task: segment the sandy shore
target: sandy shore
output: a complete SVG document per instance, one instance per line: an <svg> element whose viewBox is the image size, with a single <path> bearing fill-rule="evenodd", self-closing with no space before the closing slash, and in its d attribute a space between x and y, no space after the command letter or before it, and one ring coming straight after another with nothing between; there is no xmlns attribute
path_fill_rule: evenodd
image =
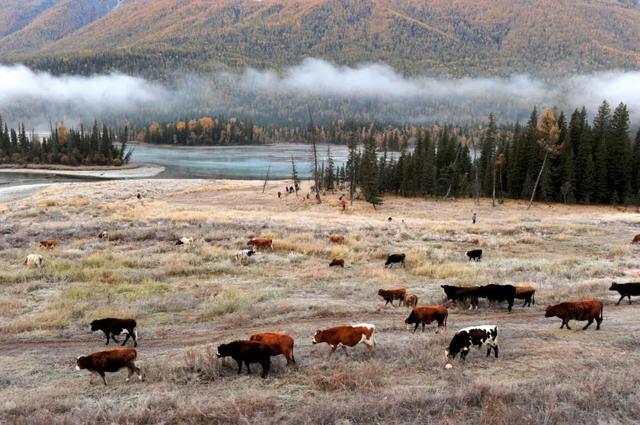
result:
<svg viewBox="0 0 640 425"><path fill-rule="evenodd" d="M118 179L141 178L148 178L153 177L165 171L165 167L154 165L142 165L137 167L125 168L113 168L115 167L103 168L73 169L65 168L0 168L0 173L51 175L69 177L82 177L102 179Z"/></svg>

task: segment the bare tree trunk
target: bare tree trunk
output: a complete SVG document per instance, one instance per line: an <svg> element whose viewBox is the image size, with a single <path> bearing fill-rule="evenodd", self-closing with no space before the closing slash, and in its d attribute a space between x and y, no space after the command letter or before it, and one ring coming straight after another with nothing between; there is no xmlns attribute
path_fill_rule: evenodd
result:
<svg viewBox="0 0 640 425"><path fill-rule="evenodd" d="M450 166L452 173L455 174L455 166L457 162L459 156L461 144L460 146L459 144L454 161ZM453 186L454 181L453 174L452 176L450 178L450 184L446 193L444 197L445 201L449 196L452 189L452 184Z"/></svg>
<svg viewBox="0 0 640 425"><path fill-rule="evenodd" d="M270 165L269 163L268 168L265 177L264 183L263 186L262 193L264 194L266 189L269 176L270 170Z"/></svg>
<svg viewBox="0 0 640 425"><path fill-rule="evenodd" d="M494 163L493 172L492 191L492 207L494 207L496 206L495 202L496 188L496 170L495 161Z"/></svg>
<svg viewBox="0 0 640 425"><path fill-rule="evenodd" d="M309 115L310 121L310 133L313 150L314 166L314 177L316 197L317 203L321 203L320 190L318 176L318 162L316 142L315 133L315 129L313 123L310 106L308 108Z"/></svg>
<svg viewBox="0 0 640 425"><path fill-rule="evenodd" d="M533 203L534 198L537 190L537 187L541 178L549 153L549 152L550 151L546 150L543 162L537 177L533 190L531 198L528 205L527 209L530 209Z"/></svg>
<svg viewBox="0 0 640 425"><path fill-rule="evenodd" d="M503 171L501 166L499 177L500 189L500 198L499 203L502 204L504 203L504 198L503 179Z"/></svg>

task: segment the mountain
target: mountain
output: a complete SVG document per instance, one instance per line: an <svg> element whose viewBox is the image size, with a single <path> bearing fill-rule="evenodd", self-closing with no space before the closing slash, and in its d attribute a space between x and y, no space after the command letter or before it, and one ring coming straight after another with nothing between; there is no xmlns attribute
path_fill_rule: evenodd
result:
<svg viewBox="0 0 640 425"><path fill-rule="evenodd" d="M617 68L640 69L640 7L637 0L617 1L584 0L348 0L25 0L4 0L9 3L0 14L0 22L6 23L0 31L0 55L7 62L21 61L56 72L94 72L117 68L127 72L153 74L170 69L206 71L223 65L233 67L245 66L274 67L298 63L305 57L318 57L342 64L354 64L367 61L383 61L406 73L460 76L519 73L562 74Z"/></svg>

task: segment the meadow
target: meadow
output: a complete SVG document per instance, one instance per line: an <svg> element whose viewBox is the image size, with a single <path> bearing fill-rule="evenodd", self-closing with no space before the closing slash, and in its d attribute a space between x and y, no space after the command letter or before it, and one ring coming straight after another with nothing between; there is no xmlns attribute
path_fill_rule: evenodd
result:
<svg viewBox="0 0 640 425"><path fill-rule="evenodd" d="M217 180L133 180L56 184L25 198L0 204L0 424L298 424L517 424L632 424L640 421L640 307L637 303L615 305L619 295L608 290L611 282L640 281L639 247L629 244L640 226L640 215L636 208L537 204L529 211L523 202L511 201L492 209L490 201L388 198L377 210L359 201L341 214L337 194L325 194L322 205L290 194L280 201L276 194L287 182L270 182L263 194L261 182ZM419 297L419 306L443 303L442 284L465 285L490 283L529 284L538 289L532 308L480 305L479 311L450 306L447 331L436 334L434 325L413 334L404 325L409 308L386 306L376 294L379 288L405 287ZM75 357L104 349L104 335L90 332L89 322L107 316L135 318L138 322L138 361L146 380L125 383L126 371L106 375L108 387L75 368ZM237 375L233 361L216 359L216 345L265 331L284 331L294 337L297 368L288 369L283 357L274 357L272 371L264 381L258 373ZM479 324L498 324L501 358L485 358L485 350L472 350L465 363L455 360L453 369L445 370L444 350L457 328ZM377 348L369 353L363 345L328 358L329 346L310 344L315 329L364 321L377 325ZM544 308L551 303L589 298L605 302L603 329L560 330L560 319L544 319ZM275 249L261 251L245 265L237 264L233 255L252 237L273 237ZM382 268L387 254L407 254L406 268ZM43 268L27 268L22 261L32 252L44 256ZM468 262L463 252L478 247L486 252L481 263ZM49 251L37 247L41 239L57 239L60 245ZM333 257L345 258L345 269L327 267ZM345 244L329 243L331 233L345 235ZM193 245L175 246L179 237L195 237ZM111 233L108 242L96 237L102 229ZM471 224L472 213L477 212L478 223Z"/></svg>

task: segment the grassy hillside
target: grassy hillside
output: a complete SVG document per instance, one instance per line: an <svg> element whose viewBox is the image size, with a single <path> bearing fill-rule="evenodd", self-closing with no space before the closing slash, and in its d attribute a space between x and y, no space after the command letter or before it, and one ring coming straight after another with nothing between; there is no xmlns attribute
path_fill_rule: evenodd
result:
<svg viewBox="0 0 640 425"><path fill-rule="evenodd" d="M469 0L434 0L427 3L415 0L301 0L297 1L275 0L256 1L224 0L213 2L198 0L128 0L100 19L100 13L114 7L115 0L99 3L87 0L68 0L62 2L18 32L0 39L0 53L16 60L38 58L44 63L64 59L104 58L104 53L138 59L129 71L141 71L167 63L192 69L206 69L213 64L221 63L232 66L277 66L299 62L304 57L313 56L347 64L369 61L384 61L405 72L459 75L522 72L570 72L617 68L635 69L640 67L640 10L636 2L617 2L590 0L498 0L480 3ZM76 3L101 4L105 7L86 17L80 13ZM146 60L149 55L164 57L159 63Z"/></svg>
<svg viewBox="0 0 640 425"><path fill-rule="evenodd" d="M20 30L29 24L32 20L52 6L61 0L4 0L0 8L0 38Z"/></svg>

